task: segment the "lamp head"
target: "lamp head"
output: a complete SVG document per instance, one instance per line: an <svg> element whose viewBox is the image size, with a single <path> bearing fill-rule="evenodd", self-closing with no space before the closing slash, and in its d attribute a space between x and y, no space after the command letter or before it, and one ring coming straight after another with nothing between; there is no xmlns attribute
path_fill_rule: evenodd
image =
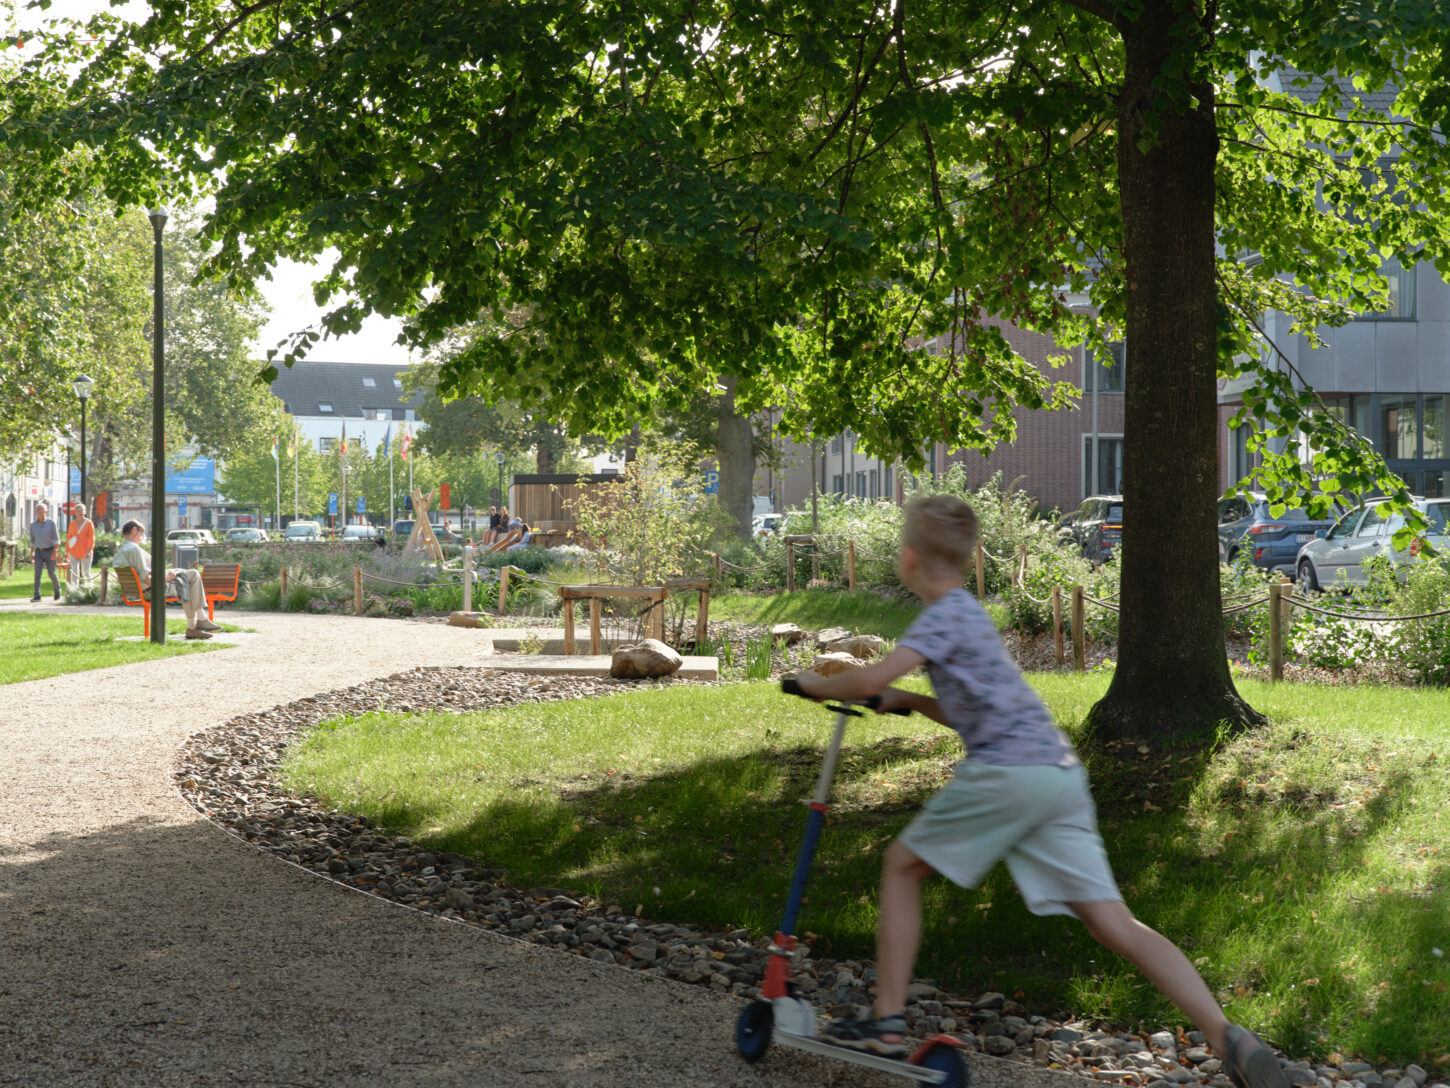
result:
<svg viewBox="0 0 1450 1088"><path fill-rule="evenodd" d="M87 400L91 394L94 384L94 380L83 374L76 377L73 382L73 388L78 398L83 401Z"/></svg>
<svg viewBox="0 0 1450 1088"><path fill-rule="evenodd" d="M501 450L495 454L495 459L498 464L501 465L505 462L506 458L505 454Z"/></svg>
<svg viewBox="0 0 1450 1088"><path fill-rule="evenodd" d="M164 228L171 214L171 210L165 204L148 210L147 215L155 230L159 232Z"/></svg>

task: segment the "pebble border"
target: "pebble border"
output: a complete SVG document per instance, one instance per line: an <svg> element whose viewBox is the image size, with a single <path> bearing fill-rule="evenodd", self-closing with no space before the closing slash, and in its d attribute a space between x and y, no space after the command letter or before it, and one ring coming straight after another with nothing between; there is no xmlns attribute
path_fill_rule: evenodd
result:
<svg viewBox="0 0 1450 1088"><path fill-rule="evenodd" d="M456 854L430 852L404 837L388 834L364 817L326 810L314 799L295 796L273 780L286 744L325 719L345 714L439 710L457 712L590 696L602 697L640 686L601 678L544 678L465 666L421 667L231 719L193 735L178 748L173 782L185 802L230 835L319 876L394 903L533 944L747 999L759 996L770 937L752 938L748 930L709 932L649 920L590 897L576 897L560 887L517 888L504 881L501 873ZM1131 1088L1200 1084L1215 1088L1235 1088L1198 1031L1113 1032L1081 1020L1060 1021L1034 1014L1001 993L986 992L971 999L942 992L923 979L910 985L907 1016L912 1035L956 1034L969 1049ZM805 946L795 971L798 993L830 1016L864 1015L875 973L869 963L813 957ZM1297 1088L1446 1088L1418 1066L1377 1070L1363 1061L1324 1066L1281 1058L1289 1082Z"/></svg>

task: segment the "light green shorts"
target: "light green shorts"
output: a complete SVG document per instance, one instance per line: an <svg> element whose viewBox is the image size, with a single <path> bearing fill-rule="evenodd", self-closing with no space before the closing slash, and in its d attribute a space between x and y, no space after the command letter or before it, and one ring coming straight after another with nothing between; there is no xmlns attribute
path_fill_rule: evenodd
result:
<svg viewBox="0 0 1450 1088"><path fill-rule="evenodd" d="M1098 829L1085 769L1080 766L997 766L967 760L958 765L954 780L929 800L900 837L904 846L951 881L966 888L976 887L996 862L1003 858L1029 910L1038 915L1073 914L1068 903L1121 900Z"/></svg>

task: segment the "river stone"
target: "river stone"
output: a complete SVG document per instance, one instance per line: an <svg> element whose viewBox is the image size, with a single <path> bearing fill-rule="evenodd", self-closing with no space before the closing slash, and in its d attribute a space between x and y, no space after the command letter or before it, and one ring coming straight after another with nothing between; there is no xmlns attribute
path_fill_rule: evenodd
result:
<svg viewBox="0 0 1450 1088"><path fill-rule="evenodd" d="M842 627L832 627L820 631L816 637L817 645L823 648L836 641L851 637L852 632Z"/></svg>
<svg viewBox="0 0 1450 1088"><path fill-rule="evenodd" d="M775 625L771 628L772 639L779 641L784 641L786 645L794 645L808 638L808 633L797 625L793 623L783 623Z"/></svg>
<svg viewBox="0 0 1450 1088"><path fill-rule="evenodd" d="M683 657L664 643L654 639L646 639L636 644L620 647L613 652L610 671L610 676L616 679L648 679L669 676L675 673L683 664Z"/></svg>
<svg viewBox="0 0 1450 1088"><path fill-rule="evenodd" d="M485 628L490 626L491 620L486 613L475 611L454 611L449 614L448 625L469 628Z"/></svg>
<svg viewBox="0 0 1450 1088"><path fill-rule="evenodd" d="M862 659L868 659L881 653L885 646L884 640L874 635L857 635L836 640L824 646L824 650L829 653L847 653Z"/></svg>
<svg viewBox="0 0 1450 1088"><path fill-rule="evenodd" d="M816 656L810 670L822 676L828 676L843 672L866 667L864 661L848 653L827 653Z"/></svg>

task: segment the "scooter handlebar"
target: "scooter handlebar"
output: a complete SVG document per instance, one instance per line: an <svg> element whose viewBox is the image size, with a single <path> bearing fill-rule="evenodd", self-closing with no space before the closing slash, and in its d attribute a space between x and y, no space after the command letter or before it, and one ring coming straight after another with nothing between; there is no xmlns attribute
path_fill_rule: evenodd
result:
<svg viewBox="0 0 1450 1088"><path fill-rule="evenodd" d="M805 693L794 676L786 676L781 679L781 689L784 694L810 699L814 698ZM858 704L873 710L880 704L881 699L878 694L862 701ZM902 716L909 716L912 712L908 707L896 707L886 713Z"/></svg>

